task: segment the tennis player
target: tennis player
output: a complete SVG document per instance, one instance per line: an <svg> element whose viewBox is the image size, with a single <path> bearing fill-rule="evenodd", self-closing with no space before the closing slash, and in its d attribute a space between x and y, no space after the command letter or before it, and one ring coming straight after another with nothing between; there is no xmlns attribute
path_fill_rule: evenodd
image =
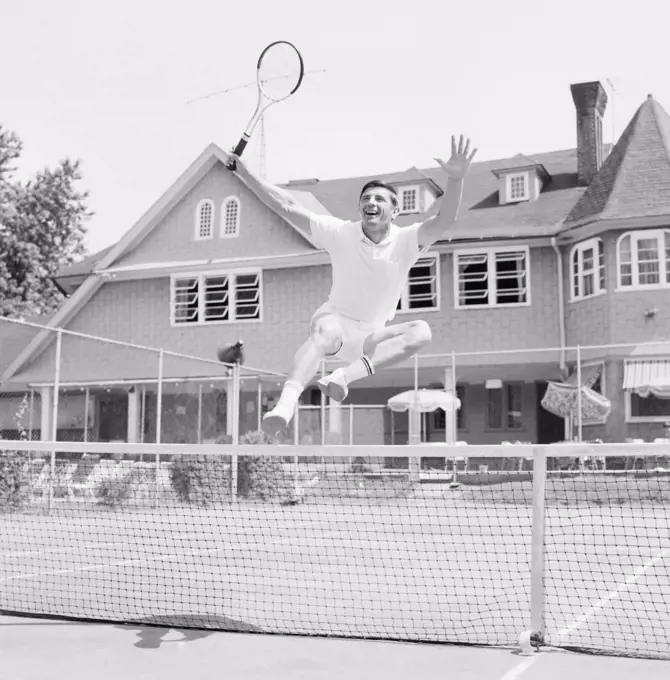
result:
<svg viewBox="0 0 670 680"><path fill-rule="evenodd" d="M314 377L324 357L338 357L348 364L316 382L327 397L339 402L346 398L350 384L411 357L431 340L431 329L425 321L418 319L388 326L393 318L410 270L420 256L455 223L461 202L463 183L476 152L470 152L470 140L461 136L458 142L452 136L452 155L447 162L436 159L447 175L447 187L427 219L406 227L397 226L394 221L400 210L396 189L382 181L370 181L362 189L359 199L360 220L352 222L313 213L300 205L290 193L257 177L236 157L236 172L249 188L264 202L311 235L314 241L329 253L332 266L332 285L329 298L312 316L309 337L296 353L292 367L276 406L263 417L263 430L272 436L281 433L292 420L301 392Z"/></svg>

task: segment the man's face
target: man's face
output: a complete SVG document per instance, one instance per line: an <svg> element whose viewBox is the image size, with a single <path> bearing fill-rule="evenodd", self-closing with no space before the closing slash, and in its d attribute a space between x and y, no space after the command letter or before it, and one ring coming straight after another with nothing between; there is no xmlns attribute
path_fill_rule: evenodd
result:
<svg viewBox="0 0 670 680"><path fill-rule="evenodd" d="M362 195L359 202L359 211L363 225L373 227L385 226L389 225L398 213L398 209L395 202L396 197L387 189L380 187L369 187Z"/></svg>

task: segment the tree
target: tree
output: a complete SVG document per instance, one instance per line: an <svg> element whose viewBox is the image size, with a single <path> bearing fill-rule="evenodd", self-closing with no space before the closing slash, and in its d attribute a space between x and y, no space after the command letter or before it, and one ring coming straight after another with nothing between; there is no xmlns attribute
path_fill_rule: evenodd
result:
<svg viewBox="0 0 670 680"><path fill-rule="evenodd" d="M63 160L53 169L42 169L28 182L22 182L14 178L15 164L22 151L22 144L16 134L0 126L0 316L18 316L28 314L46 315L57 311L65 298L51 278L85 253L83 241L86 231L85 222L91 214L85 204L89 193L78 190L77 183L82 179L79 161Z"/></svg>

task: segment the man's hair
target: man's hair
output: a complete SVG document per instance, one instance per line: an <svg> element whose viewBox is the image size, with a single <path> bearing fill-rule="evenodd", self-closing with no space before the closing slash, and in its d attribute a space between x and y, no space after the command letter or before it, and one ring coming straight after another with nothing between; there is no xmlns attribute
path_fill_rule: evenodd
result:
<svg viewBox="0 0 670 680"><path fill-rule="evenodd" d="M371 180L364 185L361 191L359 196L359 200L368 189L376 187L385 189L390 192L392 201L396 207L399 203L398 195L396 189L391 185L381 180Z"/></svg>

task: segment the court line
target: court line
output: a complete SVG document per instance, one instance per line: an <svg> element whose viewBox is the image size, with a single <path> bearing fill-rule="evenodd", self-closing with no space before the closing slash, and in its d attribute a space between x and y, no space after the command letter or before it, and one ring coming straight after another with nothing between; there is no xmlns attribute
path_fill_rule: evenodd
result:
<svg viewBox="0 0 670 680"><path fill-rule="evenodd" d="M47 554L54 554L72 552L83 549L87 549L101 547L122 546L130 544L123 542L102 542L100 543L90 543L79 545L74 547L52 548L47 548L29 551L24 551L4 553L0 552L0 559L9 558L28 556L37 556Z"/></svg>
<svg viewBox="0 0 670 680"><path fill-rule="evenodd" d="M520 677L523 673L539 659L541 655L539 653L535 653L534 655L526 658L503 675L499 680L515 680Z"/></svg>
<svg viewBox="0 0 670 680"><path fill-rule="evenodd" d="M570 624L558 632L557 636L559 640L580 627L591 618L599 611L610 601L616 598L633 584L650 569L670 554L670 548L660 550L655 556L639 567L615 589L611 591Z"/></svg>
<svg viewBox="0 0 670 680"><path fill-rule="evenodd" d="M0 550L0 559L17 557L46 555L71 552L75 552L85 549L100 547L125 546L132 549L135 545L129 542L117 541L115 542L107 542L80 544L71 547L51 548L44 548L28 551L21 551L5 553ZM307 522L286 524L270 528L275 530L298 529L302 528L313 527L323 523L323 521L317 520L314 522ZM260 534L266 533L268 529L246 529L233 530L226 532L226 535L236 536L242 534L246 535L259 533Z"/></svg>
<svg viewBox="0 0 670 680"><path fill-rule="evenodd" d="M236 550L252 548L262 548L266 546L283 542L288 537L281 537L270 541L241 543L227 543L219 547L158 554L151 557L135 558L108 563L88 565L69 569L42 571L29 574L20 574L0 578L0 583L11 581L48 576L99 570L132 564L146 566L152 563L177 559L190 556L221 552L225 550Z"/></svg>

